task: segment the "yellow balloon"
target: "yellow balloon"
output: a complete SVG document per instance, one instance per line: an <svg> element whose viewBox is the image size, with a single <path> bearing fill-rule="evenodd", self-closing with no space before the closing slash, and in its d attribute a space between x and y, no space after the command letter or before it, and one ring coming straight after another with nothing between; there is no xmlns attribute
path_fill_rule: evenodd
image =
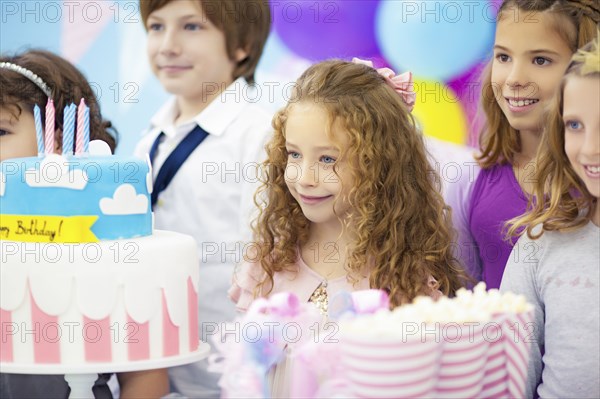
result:
<svg viewBox="0 0 600 399"><path fill-rule="evenodd" d="M426 80L415 79L414 84L414 89L417 94L416 103L412 113L424 134L436 138L459 144L467 144L468 124L466 115L460 102L459 98L453 90L442 82Z"/></svg>

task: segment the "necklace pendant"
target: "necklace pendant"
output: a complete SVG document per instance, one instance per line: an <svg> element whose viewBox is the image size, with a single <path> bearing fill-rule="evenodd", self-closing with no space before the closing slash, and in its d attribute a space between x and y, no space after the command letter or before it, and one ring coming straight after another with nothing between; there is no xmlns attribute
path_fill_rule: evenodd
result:
<svg viewBox="0 0 600 399"><path fill-rule="evenodd" d="M309 302L313 303L317 308L322 315L327 315L328 309L328 297L326 287L326 280L320 284L310 297Z"/></svg>

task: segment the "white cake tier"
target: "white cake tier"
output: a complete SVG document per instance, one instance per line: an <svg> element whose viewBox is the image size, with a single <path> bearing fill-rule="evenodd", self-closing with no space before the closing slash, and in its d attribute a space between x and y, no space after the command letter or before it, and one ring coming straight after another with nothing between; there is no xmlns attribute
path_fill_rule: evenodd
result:
<svg viewBox="0 0 600 399"><path fill-rule="evenodd" d="M197 289L198 265L196 243L191 237L172 232L154 231L152 236L130 239L82 244L33 243L1 241L0 284L0 300L2 331L0 359L3 363L84 365L94 363L135 361L185 355L198 349Z"/></svg>

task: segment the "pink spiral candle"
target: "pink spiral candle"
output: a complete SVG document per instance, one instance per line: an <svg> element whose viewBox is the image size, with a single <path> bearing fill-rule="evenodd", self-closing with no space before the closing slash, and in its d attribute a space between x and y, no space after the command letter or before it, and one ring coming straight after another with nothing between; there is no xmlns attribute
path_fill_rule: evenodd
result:
<svg viewBox="0 0 600 399"><path fill-rule="evenodd" d="M79 105L77 109L77 120L76 143L76 155L80 155L84 153L84 129L85 109L86 107L84 99L82 98Z"/></svg>
<svg viewBox="0 0 600 399"><path fill-rule="evenodd" d="M45 109L46 116L45 123L45 154L52 154L54 151L54 140L55 118L55 112L53 100L49 99Z"/></svg>

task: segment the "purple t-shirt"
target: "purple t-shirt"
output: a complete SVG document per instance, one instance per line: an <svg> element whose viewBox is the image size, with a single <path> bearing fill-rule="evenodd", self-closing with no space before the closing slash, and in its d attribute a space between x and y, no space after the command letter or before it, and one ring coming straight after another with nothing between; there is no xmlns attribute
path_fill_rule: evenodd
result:
<svg viewBox="0 0 600 399"><path fill-rule="evenodd" d="M477 256L479 261L471 263L471 267L479 267L481 270L469 270L472 274L486 283L488 289L493 288L499 288L504 270L515 242L510 243L504 239L506 231L505 222L524 213L526 209L528 201L513 172L512 165L508 164L494 166L488 169L482 169L476 179L469 202L468 226L476 248L470 248L471 254Z"/></svg>

